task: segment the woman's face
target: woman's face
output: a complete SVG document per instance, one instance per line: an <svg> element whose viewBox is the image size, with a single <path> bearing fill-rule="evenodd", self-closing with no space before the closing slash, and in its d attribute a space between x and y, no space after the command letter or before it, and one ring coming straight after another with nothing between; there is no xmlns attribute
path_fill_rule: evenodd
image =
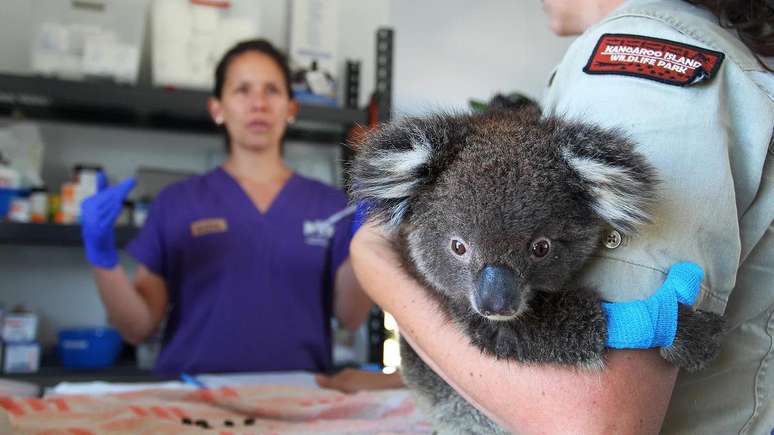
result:
<svg viewBox="0 0 774 435"><path fill-rule="evenodd" d="M259 151L274 148L279 149L281 140L289 120L297 114L298 104L290 98L282 71L272 58L260 52L249 51L239 55L231 60L227 68L220 99L211 98L210 103L210 112L217 123L221 123L227 128L232 150L238 148L255 151Z"/></svg>
<svg viewBox="0 0 774 435"><path fill-rule="evenodd" d="M588 28L603 18L624 1L622 0L543 0L543 8L549 18L549 28L556 34L560 36L567 36L578 35L582 33Z"/></svg>

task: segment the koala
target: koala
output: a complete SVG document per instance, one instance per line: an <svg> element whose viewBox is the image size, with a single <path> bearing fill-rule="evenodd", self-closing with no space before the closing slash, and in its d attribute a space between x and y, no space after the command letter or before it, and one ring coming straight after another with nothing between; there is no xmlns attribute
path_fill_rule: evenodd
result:
<svg viewBox="0 0 774 435"><path fill-rule="evenodd" d="M387 125L371 134L359 148L350 167L350 198L367 203L369 218L383 225L388 231L407 271L427 289L451 321L483 352L497 358L537 364L556 364L595 371L603 368L607 329L601 298L594 289L574 284L575 276L601 244L602 237L610 227L630 236L650 221L649 211L657 200L657 174L621 132L553 117L542 117L537 110L495 111L479 114L438 114L422 118L410 118ZM426 411L440 433L499 433L504 431L468 403L421 361L405 340L401 343L402 373L408 386L416 393L417 403ZM677 333L673 345L660 351L666 360L687 370L700 370L717 354L723 325L722 316L679 305Z"/></svg>

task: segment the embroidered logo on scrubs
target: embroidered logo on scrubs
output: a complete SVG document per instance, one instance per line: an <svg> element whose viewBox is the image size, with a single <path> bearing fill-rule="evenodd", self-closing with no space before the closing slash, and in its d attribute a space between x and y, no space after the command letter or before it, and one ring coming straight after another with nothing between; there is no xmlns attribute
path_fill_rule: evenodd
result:
<svg viewBox="0 0 774 435"><path fill-rule="evenodd" d="M222 218L210 218L208 219L202 219L192 222L190 226L191 235L194 237L198 237L215 233L223 233L228 231L228 225L226 220Z"/></svg>
<svg viewBox="0 0 774 435"><path fill-rule="evenodd" d="M589 74L608 74L633 76L653 80L672 85L683 86L691 86L711 79L720 67L724 58L723 53L663 39L624 34L604 34L599 40L583 71Z"/></svg>
<svg viewBox="0 0 774 435"><path fill-rule="evenodd" d="M355 207L351 206L336 213L324 220L305 220L303 223L303 233L306 244L316 246L327 247L331 238L335 233L335 225L338 221L354 212Z"/></svg>

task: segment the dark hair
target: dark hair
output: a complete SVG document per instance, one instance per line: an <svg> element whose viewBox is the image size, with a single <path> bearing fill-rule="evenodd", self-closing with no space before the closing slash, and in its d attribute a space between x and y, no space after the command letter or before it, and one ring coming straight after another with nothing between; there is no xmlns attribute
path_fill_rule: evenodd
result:
<svg viewBox="0 0 774 435"><path fill-rule="evenodd" d="M495 94L490 100L486 109L488 111L494 111L501 110L510 111L531 110L538 114L541 112L540 106L537 102L525 95L516 92L506 95L499 93Z"/></svg>
<svg viewBox="0 0 774 435"><path fill-rule="evenodd" d="M293 93L291 83L291 75L287 57L270 42L264 39L252 39L239 42L225 53L220 60L215 70L215 78L213 90L213 96L218 99L221 98L227 71L233 59L245 53L254 51L265 55L271 58L280 70L284 80L287 93L289 98L293 99ZM230 139L227 131L224 131L225 135L225 143L226 151L230 153Z"/></svg>
<svg viewBox="0 0 774 435"><path fill-rule="evenodd" d="M280 69L284 79L287 93L289 98L293 98L293 93L291 85L291 77L289 65L286 56L280 51L270 42L264 39L253 39L240 42L227 51L222 57L217 66L215 72L215 79L213 91L213 96L220 99L228 67L234 58L247 52L254 51L266 55L271 58Z"/></svg>
<svg viewBox="0 0 774 435"><path fill-rule="evenodd" d="M774 5L768 0L685 0L686 2L703 7L712 12L718 19L720 25L726 28L735 30L741 40L756 56L761 64L768 70L773 71L759 56L769 57L774 55Z"/></svg>

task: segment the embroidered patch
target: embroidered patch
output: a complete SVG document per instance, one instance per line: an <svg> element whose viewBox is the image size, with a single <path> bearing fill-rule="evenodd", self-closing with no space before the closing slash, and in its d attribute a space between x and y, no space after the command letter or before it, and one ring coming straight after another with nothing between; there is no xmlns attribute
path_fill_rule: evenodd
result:
<svg viewBox="0 0 774 435"><path fill-rule="evenodd" d="M225 233L228 229L228 225L226 220L222 218L211 218L209 219L203 219L195 221L190 225L190 230L193 237L198 237L215 233Z"/></svg>
<svg viewBox="0 0 774 435"><path fill-rule="evenodd" d="M720 67L724 58L723 53L663 39L624 34L604 34L599 40L583 71L589 74L603 74L626 75L648 79L679 86L690 86L711 79Z"/></svg>

